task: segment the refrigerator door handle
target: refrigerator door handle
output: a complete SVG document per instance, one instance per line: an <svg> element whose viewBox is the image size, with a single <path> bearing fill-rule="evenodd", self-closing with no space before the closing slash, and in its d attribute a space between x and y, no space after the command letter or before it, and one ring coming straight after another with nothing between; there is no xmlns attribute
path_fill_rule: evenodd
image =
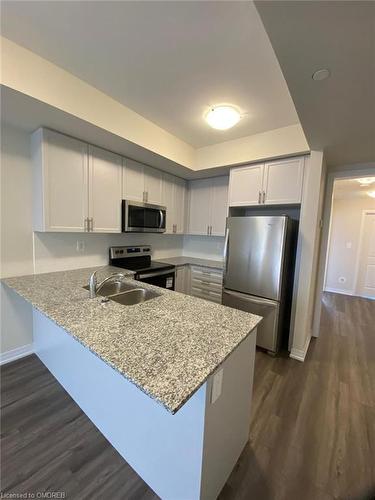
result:
<svg viewBox="0 0 375 500"><path fill-rule="evenodd" d="M227 227L226 230L225 234L224 249L224 253L223 258L224 258L223 277L223 285L225 284L225 280L227 268L228 251L229 237L229 227Z"/></svg>

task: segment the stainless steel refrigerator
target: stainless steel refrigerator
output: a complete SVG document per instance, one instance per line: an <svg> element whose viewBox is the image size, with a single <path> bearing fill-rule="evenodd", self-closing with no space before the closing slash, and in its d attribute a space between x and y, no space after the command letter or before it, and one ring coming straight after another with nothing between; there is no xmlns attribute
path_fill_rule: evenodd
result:
<svg viewBox="0 0 375 500"><path fill-rule="evenodd" d="M227 306L253 313L262 316L263 320L258 327L257 340L257 345L274 354L280 349L283 338L286 344L289 331L295 261L297 222L286 216L247 216L245 217L228 217L227 224L225 246L225 262L222 303Z"/></svg>

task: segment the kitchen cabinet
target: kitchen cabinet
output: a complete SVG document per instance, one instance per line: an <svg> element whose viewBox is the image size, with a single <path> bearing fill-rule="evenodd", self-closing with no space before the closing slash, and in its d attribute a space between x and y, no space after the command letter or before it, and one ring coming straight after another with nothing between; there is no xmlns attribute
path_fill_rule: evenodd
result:
<svg viewBox="0 0 375 500"><path fill-rule="evenodd" d="M89 195L88 199L89 203L89 215L90 231L104 233L116 233L121 232L122 167L122 160L121 156L93 146L89 146Z"/></svg>
<svg viewBox="0 0 375 500"><path fill-rule="evenodd" d="M33 164L33 230L41 231L83 232L87 226L88 214L88 148L87 144L67 136L45 129L38 129L32 136L31 140Z"/></svg>
<svg viewBox="0 0 375 500"><path fill-rule="evenodd" d="M170 234L183 234L185 230L185 221L186 189L186 183L184 180L169 174L163 174L162 201L162 205L167 206L166 228L166 232Z"/></svg>
<svg viewBox="0 0 375 500"><path fill-rule="evenodd" d="M282 204L301 204L302 196L303 175L304 169L304 158L299 157L297 158L291 158L254 165L250 165L231 169L229 185L229 206L235 206L269 205Z"/></svg>
<svg viewBox="0 0 375 500"><path fill-rule="evenodd" d="M301 203L302 195L303 178L304 168L304 159L300 157L298 158L292 158L265 163L264 170L263 190L265 194L264 201L265 204L297 204Z"/></svg>
<svg viewBox="0 0 375 500"><path fill-rule="evenodd" d="M178 266L176 267L175 286L175 291L182 293L189 294L190 287L189 286L189 281L190 271L189 266L183 265L185 266Z"/></svg>
<svg viewBox="0 0 375 500"><path fill-rule="evenodd" d="M90 231L103 232L121 232L121 189L122 162L121 157L95 147L89 146L83 142L47 129L38 129L32 136L33 178L33 227L35 231L78 232Z"/></svg>
<svg viewBox="0 0 375 500"><path fill-rule="evenodd" d="M222 298L222 293L223 273L221 270L196 266L191 266L190 273L190 295L191 295L221 304Z"/></svg>
<svg viewBox="0 0 375 500"><path fill-rule="evenodd" d="M123 199L149 203L161 205L162 201L162 172L133 160L128 159L124 159L123 168Z"/></svg>
<svg viewBox="0 0 375 500"><path fill-rule="evenodd" d="M189 192L189 234L216 236L223 236L225 232L225 227L227 211L228 176L222 176L208 179L190 181Z"/></svg>

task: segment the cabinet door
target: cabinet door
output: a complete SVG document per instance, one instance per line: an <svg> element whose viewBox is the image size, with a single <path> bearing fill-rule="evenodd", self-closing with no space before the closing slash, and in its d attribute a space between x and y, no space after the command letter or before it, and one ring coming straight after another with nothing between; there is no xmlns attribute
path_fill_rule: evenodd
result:
<svg viewBox="0 0 375 500"><path fill-rule="evenodd" d="M264 203L269 204L301 204L304 164L304 158L292 158L287 159L271 162L265 164L264 186L263 189L265 193Z"/></svg>
<svg viewBox="0 0 375 500"><path fill-rule="evenodd" d="M212 179L212 185L211 208L210 212L211 214L211 223L210 221L211 229L210 234L213 236L224 236L225 232L228 202L228 187L229 179L226 175L221 177L217 177Z"/></svg>
<svg viewBox="0 0 375 500"><path fill-rule="evenodd" d="M37 161L41 163L35 167L41 176L34 180L38 183L38 178L43 178L43 183L41 182L39 188L35 185L34 196L43 197L43 213L40 219L44 221L35 229L50 231L81 232L85 230L85 220L88 216L88 147L85 143L58 133L47 130L37 132L33 139L35 149L35 141L39 141L39 147L42 152Z"/></svg>
<svg viewBox="0 0 375 500"><path fill-rule="evenodd" d="M176 234L184 234L185 230L186 214L186 198L187 194L186 183L183 179L175 178L174 187L174 210L175 214Z"/></svg>
<svg viewBox="0 0 375 500"><path fill-rule="evenodd" d="M189 233L199 235L208 235L209 233L211 198L211 179L205 179L199 180L190 181L189 190Z"/></svg>
<svg viewBox="0 0 375 500"><path fill-rule="evenodd" d="M146 199L147 203L161 205L162 201L162 172L156 169L144 165L144 189L146 193Z"/></svg>
<svg viewBox="0 0 375 500"><path fill-rule="evenodd" d="M174 199L175 193L175 189L174 176L167 174L163 174L162 199L162 205L166 206L167 211L166 216L166 233L172 233L175 225L175 209L174 205L175 197Z"/></svg>
<svg viewBox="0 0 375 500"><path fill-rule="evenodd" d="M229 193L229 206L243 206L258 205L260 202L260 196L262 189L264 165L262 164L248 166L235 168L230 170Z"/></svg>
<svg viewBox="0 0 375 500"><path fill-rule="evenodd" d="M114 232L121 232L121 210L122 188L122 160L121 156L93 146L89 146L89 216L91 219L91 230L95 232L109 233Z"/></svg>
<svg viewBox="0 0 375 500"><path fill-rule="evenodd" d="M144 193L145 189L144 184L144 166L138 162L123 158L123 187L122 191L123 199L144 202Z"/></svg>
<svg viewBox="0 0 375 500"><path fill-rule="evenodd" d="M176 267L176 273L175 290L178 292L182 293L186 293L186 285L187 287L186 278L187 280L186 272L187 268L186 266Z"/></svg>

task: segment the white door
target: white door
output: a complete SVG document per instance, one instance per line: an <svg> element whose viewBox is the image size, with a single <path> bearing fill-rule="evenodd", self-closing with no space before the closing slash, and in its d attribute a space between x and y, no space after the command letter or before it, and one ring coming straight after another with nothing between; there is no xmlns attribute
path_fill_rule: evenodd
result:
<svg viewBox="0 0 375 500"><path fill-rule="evenodd" d="M230 173L229 190L229 206L243 206L258 205L261 201L261 197L263 178L264 164L259 164L257 165L253 165L231 169Z"/></svg>
<svg viewBox="0 0 375 500"><path fill-rule="evenodd" d="M122 191L123 199L128 200L143 202L144 200L144 166L138 162L123 158L123 187Z"/></svg>
<svg viewBox="0 0 375 500"><path fill-rule="evenodd" d="M145 202L153 204L161 205L162 201L162 172L156 169L144 165L144 190L146 194Z"/></svg>
<svg viewBox="0 0 375 500"><path fill-rule="evenodd" d="M304 158L291 158L287 159L271 162L265 164L263 191L266 195L262 199L263 203L268 204L301 204L302 194L304 163Z"/></svg>
<svg viewBox="0 0 375 500"><path fill-rule="evenodd" d="M375 298L375 211L365 213L362 228L362 235L360 245L359 261L357 285L357 294L364 297Z"/></svg>
<svg viewBox="0 0 375 500"><path fill-rule="evenodd" d="M41 159L44 163L44 198L45 220L45 231L51 231L81 232L85 230L85 221L88 216L88 157L87 144L77 140L49 130L43 130L43 146L46 157Z"/></svg>
<svg viewBox="0 0 375 500"><path fill-rule="evenodd" d="M121 156L93 146L89 146L89 205L90 231L106 233L117 232L121 232L121 210L122 188L122 160Z"/></svg>
<svg viewBox="0 0 375 500"><path fill-rule="evenodd" d="M175 212L174 201L175 189L174 176L167 174L163 174L162 199L162 205L166 207L167 211L166 212L166 233L173 233L175 222Z"/></svg>
<svg viewBox="0 0 375 500"><path fill-rule="evenodd" d="M211 179L204 179L202 180L198 180L190 181L189 190L189 234L202 235L209 235L210 218L211 196Z"/></svg>
<svg viewBox="0 0 375 500"><path fill-rule="evenodd" d="M222 176L211 179L212 183L211 212L211 223L210 221L211 229L210 234L213 236L224 236L225 234L226 221L228 205L228 186L229 178L226 176Z"/></svg>
<svg viewBox="0 0 375 500"><path fill-rule="evenodd" d="M182 179L176 177L174 180L174 209L176 230L175 230L177 234L183 234L185 231L186 207L186 194L187 196L186 182Z"/></svg>

